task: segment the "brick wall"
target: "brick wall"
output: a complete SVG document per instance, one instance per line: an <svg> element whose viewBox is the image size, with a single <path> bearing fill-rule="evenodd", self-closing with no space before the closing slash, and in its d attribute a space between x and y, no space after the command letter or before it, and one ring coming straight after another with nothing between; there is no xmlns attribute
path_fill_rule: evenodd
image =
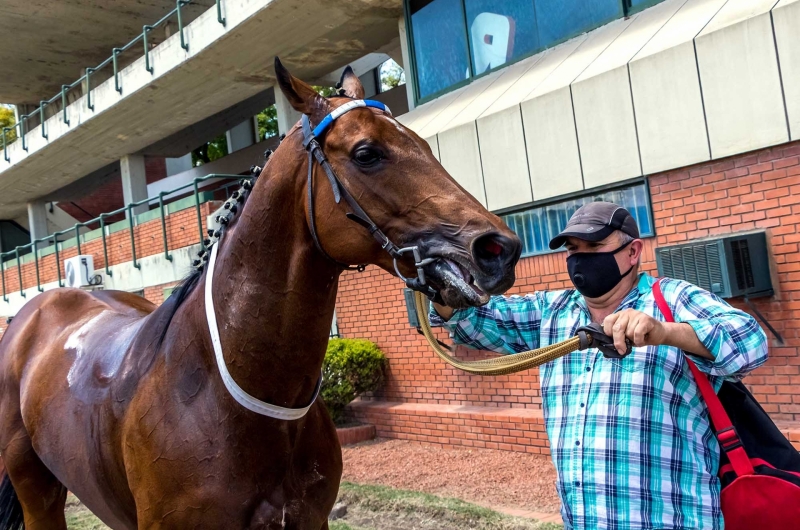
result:
<svg viewBox="0 0 800 530"><path fill-rule="evenodd" d="M773 264L775 296L754 301L758 309L783 336L786 342L780 346L770 333L770 360L745 380L754 394L775 420L800 422L800 256L798 252L800 220L800 141L773 148L651 176L649 182L657 237L645 239L642 269L656 275L654 248L698 238L758 229L766 229ZM384 389L363 400L375 401L374 406L360 402L350 413L356 417L378 421L378 435L403 437L441 443L450 438L442 421L433 422L441 428L434 434L421 435L398 423L392 408L377 402L392 402L398 407L416 404L429 406L425 414L446 418L454 406L492 408L540 409L541 405L537 370L500 377L471 376L449 367L439 360L417 333L408 326L400 281L373 267L362 273L349 272L343 275L337 302L338 331L344 336L367 338L376 342L389 357L388 377ZM570 286L563 252L521 259L517 267L517 281L510 293L520 294L542 289L562 289ZM481 442L491 441L490 435L480 432L490 426L464 425ZM475 359L487 354L458 347L457 356ZM742 299L734 299L731 304L747 311ZM402 415L416 414L412 408L402 410ZM467 414L482 416L473 410Z"/></svg>
<svg viewBox="0 0 800 530"><path fill-rule="evenodd" d="M177 249L199 243L200 237L197 221L197 212L193 206L166 216L165 224L169 249ZM134 233L137 259L165 252L160 217L135 226ZM132 261L133 249L129 230L124 229L105 237L109 266ZM57 281L58 275L56 257L54 253L38 258L38 271L39 285ZM102 238L98 238L81 244L81 254L92 254L95 270L102 271L105 266ZM35 261L21 265L21 279L23 288L27 289L37 286L37 267ZM6 268L4 275L5 291L10 293L19 291L20 279L17 266ZM61 278L65 279L64 260L78 254L77 246L73 246L59 251L59 263ZM219 207L220 203L213 201L201 204L201 215L203 220ZM157 303L163 302L163 295L153 290L144 293L146 297Z"/></svg>
<svg viewBox="0 0 800 530"><path fill-rule="evenodd" d="M99 186L91 193L73 201L58 202L58 206L80 222L85 222L98 216L102 213L117 210L125 205L120 174L118 169L106 182ZM145 172L147 185L166 177L166 159L162 157L145 157ZM108 222L113 222L125 218L124 214L121 214L107 218Z"/></svg>

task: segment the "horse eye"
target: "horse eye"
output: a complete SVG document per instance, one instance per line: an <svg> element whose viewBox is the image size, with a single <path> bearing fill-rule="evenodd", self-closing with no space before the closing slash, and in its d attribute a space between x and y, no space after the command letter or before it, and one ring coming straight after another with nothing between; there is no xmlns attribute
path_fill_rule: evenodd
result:
<svg viewBox="0 0 800 530"><path fill-rule="evenodd" d="M370 147L360 147L354 152L353 159L359 166L366 167L370 167L375 165L383 159L382 153Z"/></svg>

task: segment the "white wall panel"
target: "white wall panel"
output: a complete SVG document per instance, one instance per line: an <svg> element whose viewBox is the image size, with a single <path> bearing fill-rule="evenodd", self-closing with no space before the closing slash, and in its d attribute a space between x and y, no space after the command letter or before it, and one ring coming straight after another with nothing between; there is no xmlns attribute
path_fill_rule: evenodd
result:
<svg viewBox="0 0 800 530"><path fill-rule="evenodd" d="M701 92L695 57L693 42L689 41L631 62L629 66L643 173L650 174L677 167L682 167L709 160L710 156Z"/></svg>
<svg viewBox="0 0 800 530"><path fill-rule="evenodd" d="M435 158L441 162L440 149L439 141L437 135L432 136L424 139L429 145L432 151Z"/></svg>
<svg viewBox="0 0 800 530"><path fill-rule="evenodd" d="M432 101L426 103L399 117L398 119L402 124L418 133L423 128L441 112L458 98L466 86L444 95Z"/></svg>
<svg viewBox="0 0 800 530"><path fill-rule="evenodd" d="M532 201L531 185L525 151L523 126L519 107L512 107L503 111L482 118L477 121L477 125L488 209L494 210L526 203Z"/></svg>
<svg viewBox="0 0 800 530"><path fill-rule="evenodd" d="M540 200L582 190L583 184L576 132L574 126L572 104L569 87L565 87L521 104L524 128L534 200Z"/></svg>
<svg viewBox="0 0 800 530"><path fill-rule="evenodd" d="M656 54L675 46L692 41L717 13L728 0L688 0L648 43L637 53L634 61Z"/></svg>
<svg viewBox="0 0 800 530"><path fill-rule="evenodd" d="M551 49L546 50L540 54L536 63L511 84L501 93L494 94L495 100L485 111L482 115L488 115L519 104L566 59L575 52L587 37L586 33Z"/></svg>
<svg viewBox="0 0 800 530"><path fill-rule="evenodd" d="M490 83L486 87L469 105L465 106L462 110L448 125L448 127L454 127L477 120L484 112L496 99L502 91L502 87L510 82L511 79L518 78L522 73L530 68L539 58L538 56L526 59L497 72L498 75L492 78Z"/></svg>
<svg viewBox="0 0 800 530"><path fill-rule="evenodd" d="M456 181L486 207L486 200L477 133L475 122L469 122L458 127L446 130L438 135L442 166L453 176Z"/></svg>
<svg viewBox="0 0 800 530"><path fill-rule="evenodd" d="M800 138L800 0L783 0L772 10L775 34L778 50L782 79L792 141Z"/></svg>
<svg viewBox="0 0 800 530"><path fill-rule="evenodd" d="M777 0L728 0L720 9L718 13L701 32L700 36L706 35L727 27L735 25L757 16L768 13L777 3Z"/></svg>
<svg viewBox="0 0 800 530"><path fill-rule="evenodd" d="M667 0L640 13L628 26L581 74L576 81L584 80L619 67L624 67L659 31L683 5L687 0Z"/></svg>
<svg viewBox="0 0 800 530"><path fill-rule="evenodd" d="M641 170L627 68L621 67L573 84L572 88L573 102L585 187L590 188L635 177L641 175Z"/></svg>
<svg viewBox="0 0 800 530"><path fill-rule="evenodd" d="M618 19L590 33L577 49L571 54L524 99L531 99L547 93L570 85L639 15L635 15L627 19Z"/></svg>
<svg viewBox="0 0 800 530"><path fill-rule="evenodd" d="M507 70L501 70L474 81L459 91L459 95L426 125L421 129L419 134L424 135L435 134L445 129L448 124L486 90L499 76L503 74Z"/></svg>
<svg viewBox="0 0 800 530"><path fill-rule="evenodd" d="M730 0L695 40L712 156L718 158L786 142L789 138L769 10L776 0Z"/></svg>

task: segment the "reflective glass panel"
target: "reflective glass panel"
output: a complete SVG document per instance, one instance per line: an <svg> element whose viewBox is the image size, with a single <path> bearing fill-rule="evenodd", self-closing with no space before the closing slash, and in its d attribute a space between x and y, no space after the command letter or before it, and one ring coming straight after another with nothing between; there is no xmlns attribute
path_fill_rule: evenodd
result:
<svg viewBox="0 0 800 530"><path fill-rule="evenodd" d="M550 240L562 230L573 213L586 203L600 201L612 202L626 208L637 222L641 237L655 236L646 183L642 183L619 189L607 191L509 214L502 216L507 225L519 236L523 244L522 256L526 256L551 252L548 246Z"/></svg>
<svg viewBox="0 0 800 530"><path fill-rule="evenodd" d="M470 77L470 70L465 21L462 0L412 0L408 3L411 22L411 29L417 78L418 97L423 98L442 91L451 86Z"/></svg>
<svg viewBox="0 0 800 530"><path fill-rule="evenodd" d="M535 12L533 0L465 0L468 33L472 55L473 75L478 75L519 57L532 53L539 47Z"/></svg>
<svg viewBox="0 0 800 530"><path fill-rule="evenodd" d="M621 0L535 0L535 10L538 22L538 30L539 46L548 47L582 33L590 30L612 20L623 16Z"/></svg>

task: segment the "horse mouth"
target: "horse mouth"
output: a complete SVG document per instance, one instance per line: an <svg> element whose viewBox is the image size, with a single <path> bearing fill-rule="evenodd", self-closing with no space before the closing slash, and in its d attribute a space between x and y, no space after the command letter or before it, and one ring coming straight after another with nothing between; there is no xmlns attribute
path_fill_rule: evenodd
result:
<svg viewBox="0 0 800 530"><path fill-rule="evenodd" d="M474 306L482 306L489 302L490 296L480 287L480 276L475 270L471 263L457 257L451 256L438 258L431 266L432 270L428 272L431 282L438 291L446 305L455 308L464 308Z"/></svg>

